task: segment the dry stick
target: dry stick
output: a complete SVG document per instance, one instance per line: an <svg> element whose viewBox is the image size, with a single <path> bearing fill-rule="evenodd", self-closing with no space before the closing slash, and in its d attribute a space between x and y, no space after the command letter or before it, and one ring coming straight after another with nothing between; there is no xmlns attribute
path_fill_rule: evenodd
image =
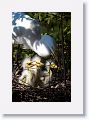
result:
<svg viewBox="0 0 89 120"><path fill-rule="evenodd" d="M61 18L60 29L60 33L61 33L60 37L62 44L62 58L63 62L62 60L63 68L63 78L65 85L65 95L64 93L65 97L65 101L66 99L66 93L67 95L66 90L66 79L65 75L66 73L65 68L65 64L64 51L64 39L63 26L63 20L64 22L63 17L63 13L61 13Z"/></svg>
<svg viewBox="0 0 89 120"><path fill-rule="evenodd" d="M49 102L51 102L50 99L51 89L50 82L50 67L49 70L48 72L49 74ZM49 68L50 66L49 64Z"/></svg>
<svg viewBox="0 0 89 120"><path fill-rule="evenodd" d="M62 12L61 17L60 30L61 36L60 34L60 38L62 43L62 57L63 63L62 61L63 67L64 70L63 71L63 79L65 83L65 87L66 87L66 83L65 72L65 65L64 52L64 39L63 26L63 14Z"/></svg>
<svg viewBox="0 0 89 120"><path fill-rule="evenodd" d="M57 64L57 77L59 78L59 69L58 68L62 67L61 66L60 51L60 23L59 19L60 21L59 15L58 13L58 16L55 16L58 27L58 33L57 37L59 41L58 40L57 47L56 51L57 50L56 52L57 60L56 62ZM58 79L58 80L59 80L60 79Z"/></svg>

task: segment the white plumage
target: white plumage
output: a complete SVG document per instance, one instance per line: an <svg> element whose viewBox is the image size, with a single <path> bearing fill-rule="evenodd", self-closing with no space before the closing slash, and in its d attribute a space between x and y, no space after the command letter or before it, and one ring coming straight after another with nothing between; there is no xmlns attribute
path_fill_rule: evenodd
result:
<svg viewBox="0 0 89 120"><path fill-rule="evenodd" d="M23 70L21 76L19 78L19 83L22 84L32 86L34 87L35 86L35 82L38 80L36 79L40 80L40 70L42 65L43 67L43 63L41 63L41 58L40 57L36 55L37 56L35 56L32 58L28 57L30 58L25 58L22 63Z"/></svg>
<svg viewBox="0 0 89 120"><path fill-rule="evenodd" d="M27 15L26 15L22 12L18 12L16 13L12 13L12 25L13 29L12 34L13 43L19 44L23 44L23 48L26 49L31 49L39 55L39 56L44 57L49 56L51 53L54 54L56 44L54 39L50 36L49 35L45 35L41 36L41 28L39 22L36 20Z"/></svg>
<svg viewBox="0 0 89 120"><path fill-rule="evenodd" d="M52 81L52 71L50 70L50 66L51 66L49 61L46 61L45 66L45 70L42 70L43 63L41 61L41 57L46 57L52 55L50 54L55 55L55 49L56 45L55 41L51 36L47 35L42 35L41 37L41 27L38 21L25 14L22 12L13 12L12 15L12 25L13 29L12 32L12 36L13 44L22 44L24 49L30 49L34 51L34 52L38 54L39 55L32 57L34 58L25 58L22 63L22 65L23 69L22 74L19 78L19 83L28 85L33 86L35 85L35 83L37 80L38 78L43 84L43 86L49 85L48 84L51 79Z"/></svg>
<svg viewBox="0 0 89 120"><path fill-rule="evenodd" d="M53 78L53 74L51 68L55 68L53 69L57 68L57 65L51 60L47 60L45 64L45 70L42 70L40 76L41 81L43 82L43 86L46 87L50 84L48 83L51 82Z"/></svg>
<svg viewBox="0 0 89 120"><path fill-rule="evenodd" d="M22 84L32 86L34 87L37 83L37 86L44 87L48 86L50 81L52 81L53 74L52 73L51 68L55 68L57 67L53 61L51 60L47 60L45 64L44 65L41 61L41 57L40 57L37 55L35 55L35 56L31 58L29 57L30 58L25 58L22 63L23 70L21 76L19 78L19 83ZM46 69L41 68L43 67Z"/></svg>

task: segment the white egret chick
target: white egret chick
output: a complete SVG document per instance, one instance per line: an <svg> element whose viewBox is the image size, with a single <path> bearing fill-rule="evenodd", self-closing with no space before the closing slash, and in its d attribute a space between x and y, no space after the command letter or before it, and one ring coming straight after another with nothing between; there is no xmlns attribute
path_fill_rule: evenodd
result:
<svg viewBox="0 0 89 120"><path fill-rule="evenodd" d="M26 58L24 59L22 64L23 70L21 77L19 77L19 83L22 84L32 86L34 87L35 85L35 81L36 83L37 79L40 79L40 67L44 64L42 63L41 62L41 58L40 57L36 55L36 56L31 59L32 58Z"/></svg>
<svg viewBox="0 0 89 120"><path fill-rule="evenodd" d="M41 70L41 75L40 79L42 80L43 84L43 86L47 87L48 86L50 81L52 81L53 75L51 68L55 68L53 69L57 68L57 66L53 61L49 60L47 60L45 66L46 69L42 71Z"/></svg>
<svg viewBox="0 0 89 120"><path fill-rule="evenodd" d="M23 70L21 76L19 78L19 82L20 84L29 85L33 86L35 80L33 76L33 72L32 74L31 69L32 65L33 67L32 63L31 58L25 58L22 63Z"/></svg>
<svg viewBox="0 0 89 120"><path fill-rule="evenodd" d="M32 70L33 70L36 75L37 73L40 68L40 67L44 65L41 61L41 57L37 55L36 54L33 58L32 56L32 60L31 58L33 65Z"/></svg>

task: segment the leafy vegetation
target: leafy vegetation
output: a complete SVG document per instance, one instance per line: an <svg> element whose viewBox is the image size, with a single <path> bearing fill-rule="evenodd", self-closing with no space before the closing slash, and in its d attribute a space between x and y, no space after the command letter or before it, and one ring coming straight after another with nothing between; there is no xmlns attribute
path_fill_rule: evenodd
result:
<svg viewBox="0 0 89 120"><path fill-rule="evenodd" d="M22 71L21 64L22 60L27 56L34 56L35 54L32 50L28 51L29 50L24 50L21 45L13 45L12 54L12 70L13 74L12 79L12 101L18 101L16 102L27 101L36 101L41 102L39 101L50 102L57 102L55 101L62 102L71 101L71 13L69 12L53 12L47 13L39 12L29 12L25 14L27 14L39 21L42 28L42 29L41 33L51 35L55 40L57 44L56 54L57 56L58 61L57 64L59 66L58 69L53 71L53 80L49 87L43 88L33 88L19 85L17 81L18 81L18 76L20 76Z"/></svg>

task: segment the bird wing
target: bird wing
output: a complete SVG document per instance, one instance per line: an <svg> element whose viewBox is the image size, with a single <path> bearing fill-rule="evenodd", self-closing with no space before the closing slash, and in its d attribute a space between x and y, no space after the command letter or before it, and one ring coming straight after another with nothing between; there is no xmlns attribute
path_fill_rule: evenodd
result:
<svg viewBox="0 0 89 120"><path fill-rule="evenodd" d="M23 37L31 41L37 39L39 40L41 37L41 31L40 33L41 30L40 25L37 20L34 19L27 15L22 12L20 12L14 13L13 11L12 16L12 28L13 26L12 36L13 40L17 40L18 44L20 43L20 44L22 44L22 43L23 42L20 42L20 38L24 41L24 39L22 39ZM25 43L23 41L24 45ZM19 36L19 39L16 38L18 38Z"/></svg>
<svg viewBox="0 0 89 120"><path fill-rule="evenodd" d="M51 36L47 35L43 35L41 41L41 42L45 44L48 49L53 53L54 53L55 48L56 44L54 40Z"/></svg>

